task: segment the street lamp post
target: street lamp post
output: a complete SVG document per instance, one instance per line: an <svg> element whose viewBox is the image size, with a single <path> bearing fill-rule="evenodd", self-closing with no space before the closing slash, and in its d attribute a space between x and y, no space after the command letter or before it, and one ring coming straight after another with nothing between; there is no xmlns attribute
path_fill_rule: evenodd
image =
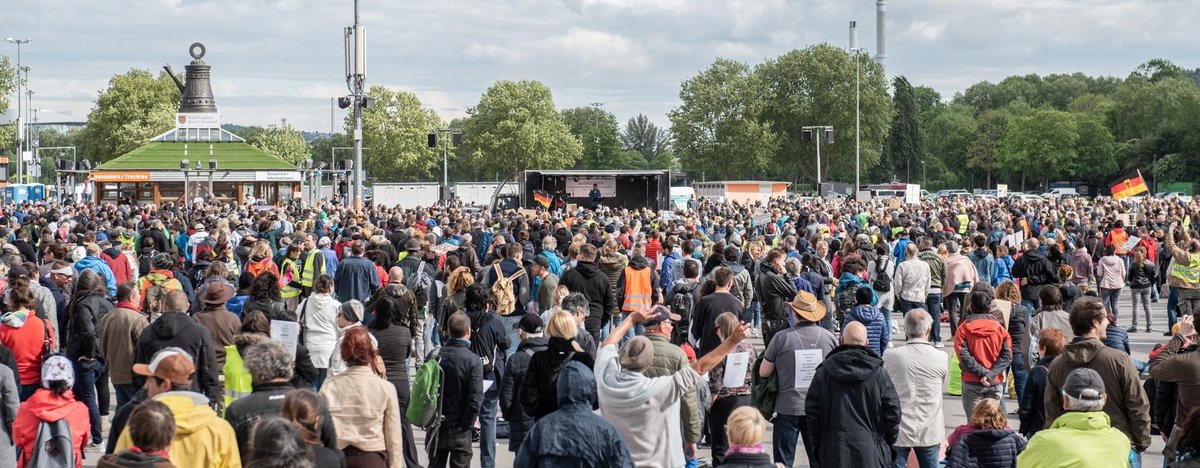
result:
<svg viewBox="0 0 1200 468"><path fill-rule="evenodd" d="M855 54L852 57L855 62L856 68L855 83L856 83L855 106L855 171L855 191L861 190L861 163L860 148L861 150L860 137L861 118L860 105L861 87L860 83L861 79L861 62L860 57L864 50L860 48L855 48L850 50Z"/></svg>
<svg viewBox="0 0 1200 468"><path fill-rule="evenodd" d="M21 183L21 164L23 157L23 151L26 149L23 144L24 136L24 125L25 119L22 118L22 86L23 82L21 75L23 68L21 65L21 49L22 44L27 44L32 40L27 38L22 39L10 37L5 39L9 43L17 44L17 66L16 70L17 86L16 92L17 96L17 131L18 135L17 146L17 182ZM28 74L26 69L26 79Z"/></svg>
<svg viewBox="0 0 1200 468"><path fill-rule="evenodd" d="M802 139L806 142L810 142L814 140L813 136L813 132L823 132L823 136L826 144L832 144L834 140L834 130L832 126L804 126L802 129ZM822 182L821 171L821 159L820 155L821 135L816 138L816 170L817 196L821 197L821 186Z"/></svg>
<svg viewBox="0 0 1200 468"><path fill-rule="evenodd" d="M62 173L65 172L66 160L62 157L65 150L70 150L72 157L71 171L75 171L74 163L76 152L76 146L61 146L57 147L39 147L34 151L40 161L40 152L44 150L58 150L60 155L55 164L56 173L56 188L59 192L59 202L63 203ZM73 183L72 190L73 192Z"/></svg>
<svg viewBox="0 0 1200 468"><path fill-rule="evenodd" d="M450 187L448 183L448 153L451 143L456 147L461 146L462 142L462 131L458 128L438 128L430 131L429 136L429 148L436 148L440 142L443 142L443 197L447 202L449 199ZM440 137L444 133L448 134L452 137L447 140Z"/></svg>

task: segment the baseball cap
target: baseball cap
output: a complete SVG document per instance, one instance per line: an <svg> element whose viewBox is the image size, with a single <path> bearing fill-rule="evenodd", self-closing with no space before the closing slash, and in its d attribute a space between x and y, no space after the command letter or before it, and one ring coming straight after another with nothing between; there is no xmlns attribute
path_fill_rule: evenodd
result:
<svg viewBox="0 0 1200 468"><path fill-rule="evenodd" d="M1104 383L1100 375L1094 370L1087 368L1077 368L1069 373L1063 386L1062 390L1063 394L1073 398L1089 401L1098 401L1103 398L1105 391Z"/></svg>
<svg viewBox="0 0 1200 468"><path fill-rule="evenodd" d="M544 323L538 314L525 314L518 323L516 328L529 334L535 334L542 333L544 329Z"/></svg>
<svg viewBox="0 0 1200 468"><path fill-rule="evenodd" d="M655 313L651 318L646 321L644 325L648 327L657 325L665 321L677 322L677 321L681 320L681 316L670 312L668 308L662 305L658 305L653 308Z"/></svg>
<svg viewBox="0 0 1200 468"><path fill-rule="evenodd" d="M550 268L551 265L549 259L542 255L538 255L534 257L533 262L537 264L543 268Z"/></svg>
<svg viewBox="0 0 1200 468"><path fill-rule="evenodd" d="M195 371L193 359L186 351L176 347L168 347L159 351L154 355L149 364L133 364L132 371L137 374L148 377L155 377L175 383L182 384L190 384Z"/></svg>
<svg viewBox="0 0 1200 468"><path fill-rule="evenodd" d="M328 237L322 236L324 237L319 238L318 245L331 245L331 239Z"/></svg>

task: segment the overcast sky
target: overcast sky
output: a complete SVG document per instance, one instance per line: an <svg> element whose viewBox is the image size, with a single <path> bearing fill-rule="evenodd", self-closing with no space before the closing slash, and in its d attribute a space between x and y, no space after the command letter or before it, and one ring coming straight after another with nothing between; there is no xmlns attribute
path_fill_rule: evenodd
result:
<svg viewBox="0 0 1200 468"><path fill-rule="evenodd" d="M859 21L859 44L875 56L876 25L874 0L362 0L362 20L368 30L368 83L411 90L445 119L462 116L497 79L534 79L548 84L560 109L600 102L623 122L641 112L662 125L678 100L679 84L722 56L754 64L792 49L823 42L846 48L849 20ZM190 59L186 50L192 41L205 42L213 69L215 98L226 123L268 125L285 118L300 130L329 131L330 97L345 94L342 58L342 27L353 23L351 0L0 0L0 37L32 38L22 49L23 65L31 66L30 85L42 120L82 121L109 77L136 67L156 71L169 62L179 73ZM1200 0L901 0L887 2L887 74L907 76L915 84L932 86L947 98L980 79L994 81L1013 74L1075 72L1123 77L1149 58L1162 57L1188 68L1200 66L1200 30L1194 21ZM0 42L0 53L15 57L15 45Z"/></svg>

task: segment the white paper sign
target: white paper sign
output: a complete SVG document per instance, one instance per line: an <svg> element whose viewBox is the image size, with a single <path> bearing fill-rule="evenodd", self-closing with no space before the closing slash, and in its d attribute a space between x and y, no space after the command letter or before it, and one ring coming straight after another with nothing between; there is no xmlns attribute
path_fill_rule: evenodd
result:
<svg viewBox="0 0 1200 468"><path fill-rule="evenodd" d="M818 366L823 362L823 352L819 349L795 350L795 380L794 387L806 389L810 386Z"/></svg>
<svg viewBox="0 0 1200 468"><path fill-rule="evenodd" d="M271 339L279 342L290 352L295 356L299 339L299 325L297 322L276 320L271 320L271 330L270 335Z"/></svg>
<svg viewBox="0 0 1200 468"><path fill-rule="evenodd" d="M729 388L741 387L745 385L745 378L749 364L750 353L746 352L740 352L727 355L725 363L725 371L722 383L722 387Z"/></svg>
<svg viewBox="0 0 1200 468"><path fill-rule="evenodd" d="M1008 186L1005 184L998 184L996 190L998 198L1004 198L1008 196Z"/></svg>
<svg viewBox="0 0 1200 468"><path fill-rule="evenodd" d="M910 204L919 204L921 201L920 197L921 187L919 184L909 184L906 186L905 197L905 203Z"/></svg>
<svg viewBox="0 0 1200 468"><path fill-rule="evenodd" d="M483 385L483 393L487 393L488 390L494 385L494 381L485 379L482 381Z"/></svg>
<svg viewBox="0 0 1200 468"><path fill-rule="evenodd" d="M1128 240L1124 243L1122 247L1125 251L1130 252L1137 246L1141 239L1136 236L1129 236Z"/></svg>

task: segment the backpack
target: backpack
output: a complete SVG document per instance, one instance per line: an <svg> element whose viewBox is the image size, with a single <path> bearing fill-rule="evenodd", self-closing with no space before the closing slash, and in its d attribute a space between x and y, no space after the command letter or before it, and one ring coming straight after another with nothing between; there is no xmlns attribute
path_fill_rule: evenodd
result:
<svg viewBox="0 0 1200 468"><path fill-rule="evenodd" d="M433 277L423 271L426 264L422 259L419 263L418 268L410 275L404 278L404 284L409 290L413 292L417 300L418 305L428 298L428 292L433 283Z"/></svg>
<svg viewBox="0 0 1200 468"><path fill-rule="evenodd" d="M690 327L690 320L693 314L695 303L695 298L692 293L700 285L694 284L689 288L672 288L675 294L669 305L671 313L678 314L681 318L673 329L671 340L672 344L681 345L687 341L687 334Z"/></svg>
<svg viewBox="0 0 1200 468"><path fill-rule="evenodd" d="M774 373L769 377L761 377L759 370L764 359L765 352L753 362L752 379L752 386L751 403L757 409L767 421L772 421L775 414L775 405L778 395L778 373Z"/></svg>
<svg viewBox="0 0 1200 468"><path fill-rule="evenodd" d="M856 292L860 285L856 285L845 289L837 293L835 299L835 308L837 321L840 325L843 316L848 313L857 305Z"/></svg>
<svg viewBox="0 0 1200 468"><path fill-rule="evenodd" d="M151 284L144 290L142 308L147 313L151 313L162 312L165 307L165 298L168 292L166 284L171 280L160 274L151 274L144 277Z"/></svg>
<svg viewBox="0 0 1200 468"><path fill-rule="evenodd" d="M75 459L71 430L66 417L54 422L41 421L38 426L38 430L33 450L25 466L29 468L75 468Z"/></svg>
<svg viewBox="0 0 1200 468"><path fill-rule="evenodd" d="M516 299L514 293L514 285L513 281L518 278L525 272L522 268L510 276L505 277L498 263L493 265L493 270L496 276L495 280L491 286L491 291L496 303L496 312L502 316L507 316L513 313L516 308Z"/></svg>
<svg viewBox="0 0 1200 468"><path fill-rule="evenodd" d="M410 398L407 405L405 416L415 425L424 429L429 429L435 426L438 422L441 412L443 372L440 366L440 360L437 353L433 352L427 358L423 365L417 369L412 385Z"/></svg>
<svg viewBox="0 0 1200 468"><path fill-rule="evenodd" d="M481 329L492 320L491 314L484 312L478 327L472 326L471 333L470 350L480 358L483 368L483 373L485 377L490 376L495 369L496 351L496 346L493 342L489 349L482 339L476 339L479 335L479 330Z"/></svg>
<svg viewBox="0 0 1200 468"><path fill-rule="evenodd" d="M886 257L881 257L877 260L877 264L875 270L875 278L872 282L872 289L881 292L887 292L891 291L892 279L890 275L886 270Z"/></svg>

